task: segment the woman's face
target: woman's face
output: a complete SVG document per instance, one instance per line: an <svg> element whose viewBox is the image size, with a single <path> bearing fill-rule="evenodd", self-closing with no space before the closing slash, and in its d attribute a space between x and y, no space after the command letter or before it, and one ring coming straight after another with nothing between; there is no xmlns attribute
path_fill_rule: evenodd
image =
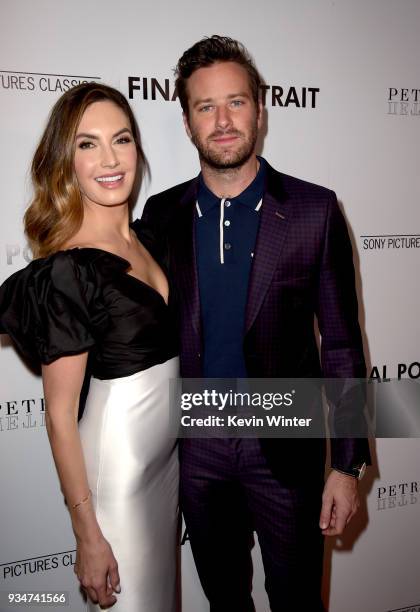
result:
<svg viewBox="0 0 420 612"><path fill-rule="evenodd" d="M102 206L114 206L126 204L133 187L137 168L137 151L128 117L117 105L110 101L99 101L89 105L83 115L77 130L74 164L75 170L85 207L94 204Z"/></svg>

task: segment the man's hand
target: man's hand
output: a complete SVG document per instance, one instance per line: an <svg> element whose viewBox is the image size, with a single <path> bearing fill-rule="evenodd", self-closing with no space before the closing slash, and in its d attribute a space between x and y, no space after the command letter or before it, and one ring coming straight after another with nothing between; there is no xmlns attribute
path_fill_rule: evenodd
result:
<svg viewBox="0 0 420 612"><path fill-rule="evenodd" d="M357 479L351 476L344 474L333 469L328 478L325 485L322 498L322 505L320 517L320 525L323 535L333 536L342 534L345 527L356 513L360 505L358 490L358 483Z"/></svg>

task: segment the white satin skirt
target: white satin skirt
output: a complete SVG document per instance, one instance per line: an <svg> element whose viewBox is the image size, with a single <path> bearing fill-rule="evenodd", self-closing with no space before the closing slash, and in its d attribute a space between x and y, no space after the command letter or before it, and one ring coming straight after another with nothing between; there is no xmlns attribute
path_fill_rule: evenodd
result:
<svg viewBox="0 0 420 612"><path fill-rule="evenodd" d="M171 427L169 397L169 379L179 377L178 358L174 358L128 377L107 380L91 379L85 410L79 426L89 485L98 522L104 536L110 544L118 564L121 593L116 595L117 603L109 609L115 612L176 612L177 606L178 526L178 458L175 438ZM89 611L100 611L100 606L88 603Z"/></svg>

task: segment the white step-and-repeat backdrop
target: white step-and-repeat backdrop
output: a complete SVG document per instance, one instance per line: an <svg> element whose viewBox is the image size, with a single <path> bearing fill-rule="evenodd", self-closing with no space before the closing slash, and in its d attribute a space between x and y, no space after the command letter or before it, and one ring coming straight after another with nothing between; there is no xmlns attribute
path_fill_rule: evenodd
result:
<svg viewBox="0 0 420 612"><path fill-rule="evenodd" d="M420 250L420 80L418 66L420 51L420 2L416 0L264 0L163 1L55 0L2 0L0 7L0 183L1 187L0 282L31 260L22 231L22 215L30 198L29 163L51 106L63 91L82 80L96 80L114 85L128 96L138 119L152 178L143 186L135 213L139 216L146 197L198 173L197 155L184 133L179 102L174 99L173 68L183 51L202 36L217 33L239 38L249 48L267 84L265 98L267 126L261 153L279 170L335 189L344 209L352 234L367 358L372 375L383 378L420 377L419 321L420 295L418 270ZM70 612L80 612L84 607L72 569L75 543L51 458L46 434L41 382L20 361L6 336L2 336L0 351L0 591L63 590L70 592ZM343 539L328 542L325 563L324 596L331 612L420 611L420 442L413 440L378 440L374 448L375 464L361 486L365 499L359 516ZM186 540L182 548L183 612L208 612ZM268 612L259 550L255 548L254 592L257 612ZM295 610L300 610L298 592ZM5 603L0 612L11 610Z"/></svg>

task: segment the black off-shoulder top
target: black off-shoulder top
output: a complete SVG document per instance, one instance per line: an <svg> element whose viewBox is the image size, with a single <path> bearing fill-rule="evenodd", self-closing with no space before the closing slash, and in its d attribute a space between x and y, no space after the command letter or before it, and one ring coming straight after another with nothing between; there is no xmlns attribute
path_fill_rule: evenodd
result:
<svg viewBox="0 0 420 612"><path fill-rule="evenodd" d="M60 357L89 351L89 368L94 377L102 379L116 378L130 375L170 359L177 354L177 337L174 310L170 299L168 306L157 290L127 273L129 262L113 253L94 248L76 248L64 251L60 251L48 257L34 260L24 269L13 274L0 288L0 332L9 334L21 352L33 362L48 364Z"/></svg>

